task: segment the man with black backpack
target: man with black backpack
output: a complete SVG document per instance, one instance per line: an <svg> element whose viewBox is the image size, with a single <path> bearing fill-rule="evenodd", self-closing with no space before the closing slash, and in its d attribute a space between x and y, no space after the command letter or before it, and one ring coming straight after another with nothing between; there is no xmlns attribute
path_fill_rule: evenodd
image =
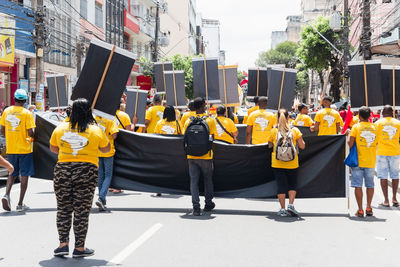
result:
<svg viewBox="0 0 400 267"><path fill-rule="evenodd" d="M184 126L184 145L188 160L190 180L190 188L192 197L193 211L193 216L200 216L201 214L199 191L199 184L200 174L202 174L204 181L204 186L205 204L204 211L210 211L215 208L215 204L212 200L214 194L212 177L213 175L213 153L212 148L213 138L217 133L215 120L213 118L206 116L205 111L206 104L204 98L199 97L194 100L194 107L196 111L196 115L187 120Z"/></svg>

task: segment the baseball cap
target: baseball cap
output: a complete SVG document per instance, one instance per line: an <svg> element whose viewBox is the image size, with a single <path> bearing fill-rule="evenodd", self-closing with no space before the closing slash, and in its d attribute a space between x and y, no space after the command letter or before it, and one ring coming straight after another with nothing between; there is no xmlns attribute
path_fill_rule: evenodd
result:
<svg viewBox="0 0 400 267"><path fill-rule="evenodd" d="M306 104L302 103L298 105L298 110L300 113L302 109L306 107L308 108L308 106Z"/></svg>
<svg viewBox="0 0 400 267"><path fill-rule="evenodd" d="M14 94L14 98L18 100L27 100L27 94L25 90L23 89L17 89Z"/></svg>

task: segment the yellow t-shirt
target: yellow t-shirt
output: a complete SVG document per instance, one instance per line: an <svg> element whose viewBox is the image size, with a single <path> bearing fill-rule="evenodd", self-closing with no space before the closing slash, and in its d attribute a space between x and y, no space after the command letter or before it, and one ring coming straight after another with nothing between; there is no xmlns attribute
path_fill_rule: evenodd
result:
<svg viewBox="0 0 400 267"><path fill-rule="evenodd" d="M109 142L104 132L96 125L90 125L86 131L81 133L75 129L71 129L71 123L60 123L53 132L50 140L50 144L59 148L58 162L89 162L98 166L99 147L106 147L109 143Z"/></svg>
<svg viewBox="0 0 400 267"><path fill-rule="evenodd" d="M216 122L214 118L208 117L207 116L206 121L209 127L209 131L210 135L214 135L214 139L217 134L216 126ZM192 156L188 155L187 158L190 159L200 159L209 160L213 158L213 151L211 150L206 154L202 156ZM191 120L187 120L184 126L184 131L182 132L185 132ZM196 114L195 117L206 117L206 114Z"/></svg>
<svg viewBox="0 0 400 267"><path fill-rule="evenodd" d="M117 110L116 115L118 116L119 120L116 117L114 121L115 122L119 129L126 129L126 127L131 125L131 120L128 114L120 110ZM121 126L121 124L122 122L122 124L124 127ZM120 122L121 120L121 123Z"/></svg>
<svg viewBox="0 0 400 267"><path fill-rule="evenodd" d="M176 119L176 120L180 121L181 117L181 114L179 110L177 109L175 109Z"/></svg>
<svg viewBox="0 0 400 267"><path fill-rule="evenodd" d="M268 141L273 143L273 151L271 156L271 160L272 164L270 165L274 168L289 169L295 169L299 167L299 164L297 152L294 160L286 162L276 159L276 156L275 149L278 137L278 130L279 129L275 128L271 130L271 134ZM296 146L297 142L298 139L302 137L302 133L295 127L294 127L290 130L292 131L293 141L294 146Z"/></svg>
<svg viewBox="0 0 400 267"><path fill-rule="evenodd" d="M272 113L266 111L262 109L260 109L250 113L252 114L248 117L247 124L248 126L252 126L252 144L261 144L266 143L268 142L271 131L272 127L273 128L277 121L276 116Z"/></svg>
<svg viewBox="0 0 400 267"><path fill-rule="evenodd" d="M400 155L400 146L399 142L400 126L400 121L396 119L390 117L386 117L379 120L375 123L378 132L378 136L377 155L386 156L395 156Z"/></svg>
<svg viewBox="0 0 400 267"><path fill-rule="evenodd" d="M338 122L340 124L342 120L341 119L339 112L330 108L325 108L319 111L318 111L315 117L315 122L319 122L319 131L318 135L320 136L329 135L335 135L337 134L337 130L336 126Z"/></svg>
<svg viewBox="0 0 400 267"><path fill-rule="evenodd" d="M352 128L355 124L359 123L359 118L357 116L353 116L352 121L350 123L349 127Z"/></svg>
<svg viewBox="0 0 400 267"><path fill-rule="evenodd" d="M160 105L156 105L149 108L146 112L145 119L150 121L150 123L147 129L147 133L154 133L154 130L158 121L162 120L163 118L164 111L165 107Z"/></svg>
<svg viewBox="0 0 400 267"><path fill-rule="evenodd" d="M376 162L377 133L377 130L374 124L367 122L360 122L353 127L350 134L351 137L355 137L355 141L357 146L358 157L359 167L366 168L375 168Z"/></svg>
<svg viewBox="0 0 400 267"><path fill-rule="evenodd" d="M192 116L195 116L196 114L196 112L194 111L189 111L185 112L182 116L181 121L181 125L185 125L186 121Z"/></svg>
<svg viewBox="0 0 400 267"><path fill-rule="evenodd" d="M0 124L5 127L6 149L6 154L28 154L33 152L31 143L31 139L28 135L27 130L31 129L36 127L35 124L32 113L23 107L16 106L12 106L5 109L1 117Z"/></svg>
<svg viewBox="0 0 400 267"><path fill-rule="evenodd" d="M298 126L311 127L314 123L310 116L309 116L305 114L299 114L293 124L294 126Z"/></svg>
<svg viewBox="0 0 400 267"><path fill-rule="evenodd" d="M111 147L110 151L107 153L103 153L99 151L99 157L110 157L114 156L115 153L114 140L112 137L112 135L119 132L119 130L115 122L106 118L96 116L95 119L98 125L103 131L106 135L110 143Z"/></svg>
<svg viewBox="0 0 400 267"><path fill-rule="evenodd" d="M238 130L234 123L231 119L222 116L218 116L216 119L220 120L219 121L224 127L227 131L233 135L233 133L237 132ZM226 133L216 120L216 126L217 134L214 136L216 140L221 140L232 144L234 143L234 139Z"/></svg>
<svg viewBox="0 0 400 267"><path fill-rule="evenodd" d="M251 114L252 113L257 110L259 110L259 106L257 105L255 106L254 106L248 109L247 117L248 115L248 118Z"/></svg>
<svg viewBox="0 0 400 267"><path fill-rule="evenodd" d="M154 133L159 134L163 134L174 135L183 134L183 128L181 124L178 120L169 122L164 119L158 122L155 128Z"/></svg>
<svg viewBox="0 0 400 267"><path fill-rule="evenodd" d="M237 115L234 114L234 122L235 124L239 124L239 120L237 116Z"/></svg>

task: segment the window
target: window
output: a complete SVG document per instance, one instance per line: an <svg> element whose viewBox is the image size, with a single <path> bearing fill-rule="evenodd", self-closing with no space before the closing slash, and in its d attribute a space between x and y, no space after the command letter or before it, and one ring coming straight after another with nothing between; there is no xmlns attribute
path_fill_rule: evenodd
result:
<svg viewBox="0 0 400 267"><path fill-rule="evenodd" d="M87 0L80 0L80 13L83 18L87 19Z"/></svg>
<svg viewBox="0 0 400 267"><path fill-rule="evenodd" d="M101 5L96 2L95 5L95 24L100 27L102 28L103 26L103 14L102 5Z"/></svg>

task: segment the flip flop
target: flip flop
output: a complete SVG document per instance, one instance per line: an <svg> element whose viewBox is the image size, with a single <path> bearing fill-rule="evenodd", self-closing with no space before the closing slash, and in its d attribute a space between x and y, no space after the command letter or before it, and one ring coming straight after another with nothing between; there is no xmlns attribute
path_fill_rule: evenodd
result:
<svg viewBox="0 0 400 267"><path fill-rule="evenodd" d="M390 204L380 203L379 205L384 207L388 207L386 208L390 207Z"/></svg>
<svg viewBox="0 0 400 267"><path fill-rule="evenodd" d="M398 202L394 202L392 203L393 207L399 207L399 203Z"/></svg>
<svg viewBox="0 0 400 267"><path fill-rule="evenodd" d="M364 211L362 210L358 210L355 214L355 216L360 217L364 217Z"/></svg>
<svg viewBox="0 0 400 267"><path fill-rule="evenodd" d="M366 208L366 215L369 216L373 216L373 213L372 208Z"/></svg>

